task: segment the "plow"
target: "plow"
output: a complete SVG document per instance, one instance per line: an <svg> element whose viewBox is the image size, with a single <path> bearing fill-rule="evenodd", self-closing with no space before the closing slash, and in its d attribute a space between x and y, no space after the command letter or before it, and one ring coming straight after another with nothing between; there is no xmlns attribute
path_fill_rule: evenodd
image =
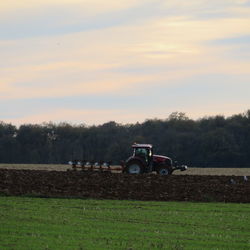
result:
<svg viewBox="0 0 250 250"><path fill-rule="evenodd" d="M132 145L133 152L131 156L125 161L121 161L120 165L112 165L111 161L106 162L102 161L98 161L94 162L95 161L77 160L73 160L69 162L73 170L81 169L82 170L95 171L118 172L132 174L139 174L155 172L161 175L171 175L174 171L178 170L183 171L187 170L187 165L182 165L180 166L169 157L160 155L155 155L153 152L153 146L150 144L136 144L136 143Z"/></svg>
<svg viewBox="0 0 250 250"><path fill-rule="evenodd" d="M102 161L96 162L98 161L82 161L74 160L69 162L69 166L70 164L73 170L81 169L80 170L98 171L102 171L100 172L106 171L110 171L108 172L114 171L118 171L123 172L124 166L123 168L123 164L114 166L111 161L107 162Z"/></svg>

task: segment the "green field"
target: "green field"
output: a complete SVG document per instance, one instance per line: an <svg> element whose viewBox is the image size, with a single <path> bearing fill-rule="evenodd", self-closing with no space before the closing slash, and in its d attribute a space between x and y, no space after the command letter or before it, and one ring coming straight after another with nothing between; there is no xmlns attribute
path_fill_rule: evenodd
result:
<svg viewBox="0 0 250 250"><path fill-rule="evenodd" d="M250 204L199 203L177 202L150 202L128 201L69 199L55 199L28 197L8 197L0 196L0 249L250 249Z"/></svg>

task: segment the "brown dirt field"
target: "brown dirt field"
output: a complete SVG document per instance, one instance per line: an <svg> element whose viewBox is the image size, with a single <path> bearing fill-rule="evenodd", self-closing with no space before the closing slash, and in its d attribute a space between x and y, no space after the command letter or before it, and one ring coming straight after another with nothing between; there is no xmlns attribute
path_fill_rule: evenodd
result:
<svg viewBox="0 0 250 250"><path fill-rule="evenodd" d="M119 174L113 174L108 172L84 171L56 171L0 169L0 195L30 195L44 197L73 197L84 198L107 199L145 200L168 201L228 202L233 202L250 203L250 176L247 181L243 181L243 177L236 176L232 177L228 176L198 175L182 175L162 176L150 174L137 175Z"/></svg>
<svg viewBox="0 0 250 250"><path fill-rule="evenodd" d="M176 171L172 174L177 175L213 175L242 176L250 176L250 167L248 168L188 168L188 170L182 172L180 171ZM0 164L0 169L5 169L34 170L38 170L59 171L67 171L67 169L72 168L68 165L66 165L60 164L62 165L50 164Z"/></svg>

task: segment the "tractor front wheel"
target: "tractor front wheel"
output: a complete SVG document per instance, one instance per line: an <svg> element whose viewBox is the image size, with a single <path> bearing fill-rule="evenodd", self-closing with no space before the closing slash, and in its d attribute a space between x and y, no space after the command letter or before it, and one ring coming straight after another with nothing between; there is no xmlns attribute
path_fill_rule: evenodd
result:
<svg viewBox="0 0 250 250"><path fill-rule="evenodd" d="M125 171L126 173L133 174L139 174L143 173L143 167L141 163L136 161L132 161L134 162L129 162L131 163L127 164Z"/></svg>
<svg viewBox="0 0 250 250"><path fill-rule="evenodd" d="M167 167L160 167L157 171L158 174L161 175L171 175L172 173L171 169L170 169Z"/></svg>

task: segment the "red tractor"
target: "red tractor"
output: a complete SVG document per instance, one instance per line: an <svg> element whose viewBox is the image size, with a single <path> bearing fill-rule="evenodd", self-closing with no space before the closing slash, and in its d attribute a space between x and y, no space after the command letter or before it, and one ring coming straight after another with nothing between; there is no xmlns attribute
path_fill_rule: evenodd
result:
<svg viewBox="0 0 250 250"><path fill-rule="evenodd" d="M133 151L133 155L127 159L125 163L124 164L123 172L131 174L136 174L147 173L155 171L159 174L162 175L168 175L172 174L173 171L178 170L184 171L187 170L187 166L183 165L181 166L177 166L177 164L173 164L173 162L171 158L164 156L158 155L154 155L153 152L153 146L150 144L134 144L132 145Z"/></svg>

